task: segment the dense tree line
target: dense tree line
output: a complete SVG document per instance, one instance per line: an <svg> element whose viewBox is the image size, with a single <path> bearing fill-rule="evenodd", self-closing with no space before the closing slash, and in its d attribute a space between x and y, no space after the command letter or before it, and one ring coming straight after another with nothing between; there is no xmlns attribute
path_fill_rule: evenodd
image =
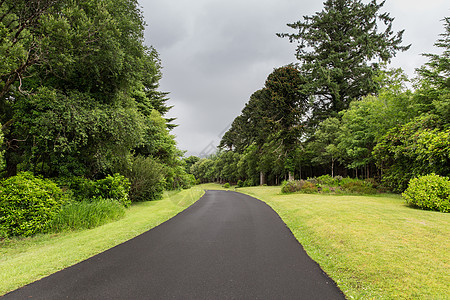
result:
<svg viewBox="0 0 450 300"><path fill-rule="evenodd" d="M326 174L379 179L390 189L397 192L403 191L412 177L433 173L445 176L450 175L449 53L450 19L444 19L445 31L436 45L443 50L442 55L426 54L430 61L418 70L418 77L413 80L414 90L407 89L408 80L401 69L386 69L387 65L397 52L406 50L410 47L401 45L403 30L395 34L392 30L393 18L387 13L379 12L385 2L370 1L367 5L358 0L327 0L322 11L288 26L299 31L293 34L279 34L280 37L288 37L291 42L298 42L297 57L300 63L275 69L268 77L264 87L253 94L220 143L221 150L212 157L199 160L191 167L191 171L200 181L245 182L249 185L260 184L277 184L286 179L311 177ZM380 30L380 24L386 26Z"/></svg>
<svg viewBox="0 0 450 300"><path fill-rule="evenodd" d="M161 66L156 49L144 45L144 21L137 0L0 0L0 121L2 125L4 160L3 176L10 177L22 171L29 171L51 178L76 176L99 180L110 174L119 173L132 178L133 164L138 158L153 166L154 172L160 172L159 183L168 189L190 184L191 178L187 175L181 158L182 152L176 148L174 138L170 133L173 119L163 119L170 107L166 104L167 94L158 90L161 73Z"/></svg>

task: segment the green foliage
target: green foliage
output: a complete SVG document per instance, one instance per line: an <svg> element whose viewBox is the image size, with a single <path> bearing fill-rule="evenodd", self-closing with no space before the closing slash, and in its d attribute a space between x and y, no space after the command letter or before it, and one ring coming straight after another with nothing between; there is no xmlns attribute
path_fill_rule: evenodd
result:
<svg viewBox="0 0 450 300"><path fill-rule="evenodd" d="M213 172L214 174L214 161L211 159L204 158L202 159L201 159L191 166L190 173L194 175L196 179L200 181L200 183L205 183L213 181L214 177Z"/></svg>
<svg viewBox="0 0 450 300"><path fill-rule="evenodd" d="M125 208L117 201L109 199L97 198L96 201L90 202L92 201L70 202L65 204L49 223L47 229L48 232L59 232L72 230L89 229L120 219L125 215Z"/></svg>
<svg viewBox="0 0 450 300"><path fill-rule="evenodd" d="M59 185L68 188L72 193L74 199L80 202L84 201L93 202L97 201L99 199L108 199L116 201L125 207L129 206L131 202L129 198L130 186L129 180L122 175L118 174L114 174L113 176L109 175L103 179L97 180L90 180L86 178L80 177L62 178L58 180Z"/></svg>
<svg viewBox="0 0 450 300"><path fill-rule="evenodd" d="M298 192L309 193L345 193L368 194L373 194L377 193L377 189L375 187L373 182L366 180L347 178L343 178L339 176L334 177L334 178L329 175L324 175L314 178L310 178L307 180L286 181L282 183L281 193L288 193Z"/></svg>
<svg viewBox="0 0 450 300"><path fill-rule="evenodd" d="M128 207L131 203L129 198L130 184L129 180L122 175L118 174L114 174L113 176L109 175L105 178L93 182L92 194L92 198L99 198L115 200L117 201L125 207Z"/></svg>
<svg viewBox="0 0 450 300"><path fill-rule="evenodd" d="M450 129L445 129L442 124L442 120L438 116L425 114L402 126L391 129L376 146L374 150L374 155L378 164L383 170L383 182L387 187L396 192L403 192L407 187L409 180L418 176L433 173L447 177L450 173Z"/></svg>
<svg viewBox="0 0 450 300"><path fill-rule="evenodd" d="M47 223L51 221L60 209L62 204L65 200L63 193L59 187L53 182L47 179L41 179L28 172L24 172L0 182L0 228L9 235L14 236L30 236L43 231L46 227Z"/></svg>
<svg viewBox="0 0 450 300"><path fill-rule="evenodd" d="M230 188L230 183L226 183L222 186L225 188Z"/></svg>
<svg viewBox="0 0 450 300"><path fill-rule="evenodd" d="M23 150L23 168L35 171L50 176L92 176L107 173L111 170L121 169L129 163L130 150L142 142L144 125L142 116L137 113L135 109L128 107L112 107L108 105L95 104L95 100L85 95L76 92L66 95L48 88L40 88L33 96L23 98L17 106L16 116L22 121L9 133L22 138L26 141L21 145ZM27 139L27 135L33 137Z"/></svg>
<svg viewBox="0 0 450 300"><path fill-rule="evenodd" d="M343 179L341 176L339 176L333 177L327 174L328 175L323 175L316 178L318 184L330 186L339 186L341 183Z"/></svg>
<svg viewBox="0 0 450 300"><path fill-rule="evenodd" d="M244 183L245 184L242 180L238 180L237 185L238 188L244 187Z"/></svg>
<svg viewBox="0 0 450 300"><path fill-rule="evenodd" d="M352 193L363 194L373 194L377 193L377 190L370 181L362 180L361 179L343 178L340 183L340 187L346 192Z"/></svg>
<svg viewBox="0 0 450 300"><path fill-rule="evenodd" d="M130 200L133 202L138 202L156 200L161 199L164 188L164 166L153 158L149 157L138 156L133 158L133 162L131 170L127 172L127 177L129 180L131 185L130 192Z"/></svg>
<svg viewBox="0 0 450 300"><path fill-rule="evenodd" d="M443 212L450 212L450 180L448 177L444 177L434 174L430 174L411 179L408 187L402 195L408 205L427 210L433 210Z"/></svg>
<svg viewBox="0 0 450 300"><path fill-rule="evenodd" d="M0 131L0 168L3 169L5 165L4 156L5 151L1 149L3 149L4 137L3 131L1 130ZM1 128L1 124L0 123L0 128Z"/></svg>
<svg viewBox="0 0 450 300"><path fill-rule="evenodd" d="M181 165L179 158L182 153L176 148L174 137L169 134L167 120L161 117L171 108L165 105L167 93L157 91L161 77L161 63L155 50L144 45L144 19L136 0L88 0L82 1L26 0L6 0L0 2L0 55L7 58L0 63L0 122L6 124L3 129L6 139L11 142L6 154L7 176L12 176L19 170L30 170L48 177L73 177L102 178L106 175L118 172L123 173L131 167L131 158L134 153L154 157L169 166L167 172L175 187L184 175L175 169Z"/></svg>

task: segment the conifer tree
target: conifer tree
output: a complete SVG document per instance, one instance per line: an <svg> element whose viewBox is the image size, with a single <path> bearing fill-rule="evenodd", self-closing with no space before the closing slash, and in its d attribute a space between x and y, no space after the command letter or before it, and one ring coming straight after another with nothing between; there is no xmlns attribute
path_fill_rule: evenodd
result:
<svg viewBox="0 0 450 300"><path fill-rule="evenodd" d="M365 5L361 0L327 0L322 11L310 16L305 16L303 20L287 25L291 28L297 30L297 33L282 33L276 35L289 38L290 42L298 42L296 56L300 63L302 73L306 76L307 89L314 96L313 113L314 118L320 121L348 107L351 101L376 92L378 88L373 79L374 74L379 70L381 62L389 62L395 55L397 51L406 51L410 46L401 46L403 30L397 33L392 32L392 25L394 18L387 13L379 13L385 2L385 0L378 4L376 0L371 1ZM383 25L384 29L380 31L379 25Z"/></svg>

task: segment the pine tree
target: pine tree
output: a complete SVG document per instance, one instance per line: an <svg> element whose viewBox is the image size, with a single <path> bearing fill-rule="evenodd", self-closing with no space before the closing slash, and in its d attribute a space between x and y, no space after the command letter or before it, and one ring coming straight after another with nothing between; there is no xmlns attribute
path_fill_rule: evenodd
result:
<svg viewBox="0 0 450 300"><path fill-rule="evenodd" d="M327 0L324 4L324 9L312 16L305 16L303 20L287 25L299 33L286 33L276 34L280 37L287 37L291 42L298 42L296 54L301 66L301 71L307 79L307 88L314 97L313 111L315 120L320 121L348 107L351 101L376 92L378 88L373 79L374 74L380 69L380 62L389 62L395 55L397 51L406 51L410 46L401 46L403 31L394 34L392 30L393 18L387 13L379 13L385 1L379 4L374 0L365 5L361 0ZM379 24L384 24L384 31L379 31Z"/></svg>

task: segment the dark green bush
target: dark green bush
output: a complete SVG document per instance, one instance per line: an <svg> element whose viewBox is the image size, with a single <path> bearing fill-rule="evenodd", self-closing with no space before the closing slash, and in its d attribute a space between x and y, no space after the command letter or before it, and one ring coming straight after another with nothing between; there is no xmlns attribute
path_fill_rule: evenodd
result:
<svg viewBox="0 0 450 300"><path fill-rule="evenodd" d="M131 200L129 198L130 186L130 182L127 178L122 175L118 174L114 174L113 176L109 175L106 178L98 180L94 182L94 192L92 196L93 198L110 199L117 201L124 206L127 207L131 204Z"/></svg>
<svg viewBox="0 0 450 300"><path fill-rule="evenodd" d="M416 178L410 180L408 187L402 195L408 205L427 210L432 210L444 212L450 212L450 181L448 177L442 177L434 174L430 174Z"/></svg>
<svg viewBox="0 0 450 300"><path fill-rule="evenodd" d="M373 194L378 193L376 189L370 181L367 181L359 179L347 178L343 178L341 181L340 185L342 189L346 192L362 194Z"/></svg>
<svg viewBox="0 0 450 300"><path fill-rule="evenodd" d="M116 200L98 198L96 202L81 201L83 202L73 202L65 204L59 212L48 225L48 232L59 232L71 230L88 229L96 227L121 218L125 215L125 207Z"/></svg>
<svg viewBox="0 0 450 300"><path fill-rule="evenodd" d="M165 182L164 179L164 166L151 157L146 157L138 156L133 159L132 169L126 174L131 184L130 193L130 198L132 202L138 202L156 200L161 199L164 189Z"/></svg>
<svg viewBox="0 0 450 300"><path fill-rule="evenodd" d="M50 180L36 177L30 172L24 172L0 182L0 226L4 234L11 236L30 236L43 231L47 225L61 209L61 206L66 199L61 189L55 183Z"/></svg>
<svg viewBox="0 0 450 300"><path fill-rule="evenodd" d="M255 183L254 179L246 179L244 182L244 187L248 187L255 186L258 184L256 183Z"/></svg>
<svg viewBox="0 0 450 300"><path fill-rule="evenodd" d="M244 187L244 182L242 180L238 180L237 185L238 188Z"/></svg>
<svg viewBox="0 0 450 300"><path fill-rule="evenodd" d="M74 199L78 201L95 201L98 199L111 199L117 201L126 207L130 205L131 202L129 198L130 184L129 180L120 174L114 174L113 176L109 175L106 178L95 181L80 177L63 178L57 180L58 184L64 188L69 189L72 193Z"/></svg>

